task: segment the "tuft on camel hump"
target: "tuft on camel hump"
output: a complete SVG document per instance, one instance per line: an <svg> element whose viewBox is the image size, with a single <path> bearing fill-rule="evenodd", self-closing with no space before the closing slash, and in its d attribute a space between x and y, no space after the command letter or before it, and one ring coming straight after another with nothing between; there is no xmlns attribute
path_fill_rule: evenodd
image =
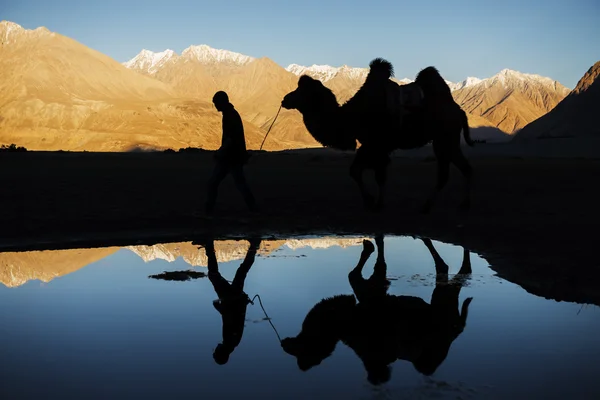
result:
<svg viewBox="0 0 600 400"><path fill-rule="evenodd" d="M386 80L394 76L394 72L393 65L388 61L382 58L376 58L369 63L370 70L366 79L370 81L371 80Z"/></svg>

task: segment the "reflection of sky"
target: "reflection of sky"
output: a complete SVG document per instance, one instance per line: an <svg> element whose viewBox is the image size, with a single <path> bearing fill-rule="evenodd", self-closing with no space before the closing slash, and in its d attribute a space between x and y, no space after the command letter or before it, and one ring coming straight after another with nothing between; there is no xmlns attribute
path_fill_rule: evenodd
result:
<svg viewBox="0 0 600 400"><path fill-rule="evenodd" d="M147 278L150 274L190 268L181 258L171 263L161 260L145 263L130 250L122 250L85 268L45 284L35 281L13 289L0 287L0 379L3 398L79 397L84 398L239 398L329 398L334 394L346 399L389 394L393 396L438 393L445 397L528 398L600 398L596 383L598 373L600 313L597 307L550 301L530 295L517 286L494 277L484 260L472 254L473 280L461 292L461 301L473 296L466 329L453 344L447 358L434 375L434 382L418 374L409 362L397 361L393 366L392 379L385 390L369 388L363 366L354 352L340 342L332 356L307 372L300 372L293 357L283 352L270 325L265 321L254 323L265 316L257 303L249 306L244 337L227 365L219 366L212 360L212 351L221 339L221 318L210 302L217 297L207 278L184 282L167 282ZM258 293L282 338L297 335L308 310L324 297L352 292L346 275L356 264L362 247L278 250L269 257L258 257L247 277L245 290L251 297ZM408 238L385 238L388 276L393 277L390 293L420 296L429 302L434 282L433 261L422 242ZM454 274L462 262L462 248L433 242ZM224 278L232 279L241 260L219 264ZM368 278L376 258L374 253L363 271ZM447 382L450 386L440 386L439 381Z"/></svg>

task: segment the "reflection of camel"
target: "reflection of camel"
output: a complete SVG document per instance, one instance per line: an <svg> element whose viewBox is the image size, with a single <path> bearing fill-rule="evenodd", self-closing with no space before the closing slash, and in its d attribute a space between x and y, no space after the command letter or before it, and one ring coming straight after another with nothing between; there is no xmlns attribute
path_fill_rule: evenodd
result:
<svg viewBox="0 0 600 400"><path fill-rule="evenodd" d="M348 276L355 295L339 295L322 300L311 309L303 322L301 331L296 337L286 338L282 341L283 350L296 357L299 368L304 371L320 363L332 354L339 339L351 348L362 361L372 385L389 381L391 374L390 365L398 359L410 361L419 372L425 375L432 375L446 357L452 343L464 329L471 297L465 300L459 313L459 295L461 288L471 271L469 252L464 248L463 262L459 272L452 280L448 280L448 268L435 249L429 239L423 239L434 260L437 274L436 283L430 305L420 298L412 296L397 296L387 294L386 264L383 255L383 237L377 237L378 256L372 276L367 280L362 277L362 269L375 249L370 241L365 240L359 262Z"/></svg>
<svg viewBox="0 0 600 400"><path fill-rule="evenodd" d="M222 329L223 339L222 343L218 344L213 354L213 358L218 364L222 365L228 362L230 354L232 353L240 342L243 334L247 306L251 301L248 296L243 290L245 279L254 261L261 242L261 239L249 239L250 246L242 263L238 269L231 284L221 275L218 269L218 265L213 241L208 241L204 245L208 259L208 276L219 298L213 302L214 307L222 316L223 327Z"/></svg>
<svg viewBox="0 0 600 400"><path fill-rule="evenodd" d="M410 149L422 147L431 141L438 164L437 171L437 184L423 206L422 212L428 212L434 203L439 191L444 187L448 179L450 163L454 163L464 176L467 183L461 208L466 209L470 207L469 193L472 170L460 147L460 134L462 129L467 144L472 146L474 142L470 139L467 115L454 100L449 87L434 67L428 67L419 72L414 83L401 86L389 79L393 74L393 67L387 60L375 59L370 64L370 70L365 82L353 98L340 106L333 92L317 80L305 75L299 78L297 89L283 97L282 108L296 109L302 114L305 125L310 134L323 145L342 150L356 150L356 141L361 143L350 169L350 175L357 182L365 207L378 209L382 207L390 153L397 149ZM376 203L361 179L365 169L373 169L379 189Z"/></svg>

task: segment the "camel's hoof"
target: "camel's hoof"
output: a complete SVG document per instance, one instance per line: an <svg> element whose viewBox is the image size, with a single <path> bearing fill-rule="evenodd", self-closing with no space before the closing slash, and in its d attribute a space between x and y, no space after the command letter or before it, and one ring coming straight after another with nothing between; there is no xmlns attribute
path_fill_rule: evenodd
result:
<svg viewBox="0 0 600 400"><path fill-rule="evenodd" d="M363 252L370 254L374 252L375 250L373 243L370 241L365 239L364 241L363 239Z"/></svg>
<svg viewBox="0 0 600 400"><path fill-rule="evenodd" d="M363 205L365 210L367 211L371 211L375 210L375 204L374 200L364 200Z"/></svg>
<svg viewBox="0 0 600 400"><path fill-rule="evenodd" d="M373 210L377 212L383 211L385 209L385 205L382 203L378 203L374 206Z"/></svg>
<svg viewBox="0 0 600 400"><path fill-rule="evenodd" d="M470 202L468 201L463 201L459 206L459 211L463 212L467 212L470 210L471 206Z"/></svg>

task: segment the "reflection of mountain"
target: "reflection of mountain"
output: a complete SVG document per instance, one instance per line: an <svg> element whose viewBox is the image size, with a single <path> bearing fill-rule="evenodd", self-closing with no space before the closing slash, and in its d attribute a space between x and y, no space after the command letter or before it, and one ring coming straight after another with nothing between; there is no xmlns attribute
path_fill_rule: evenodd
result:
<svg viewBox="0 0 600 400"><path fill-rule="evenodd" d="M160 244L149 246L128 246L127 248L136 254L146 262L150 262L159 259L172 262L180 258L192 266L208 266L207 257L204 249L190 242L183 242L181 243L172 243ZM239 259L243 259L249 246L247 241L224 240L222 241L215 241L215 249L218 262L226 262ZM278 248L285 242L282 241L263 241L257 254L262 255L266 255Z"/></svg>
<svg viewBox="0 0 600 400"><path fill-rule="evenodd" d="M145 262L149 262L158 259L172 262L181 257L187 263L193 266L207 266L207 257L204 249L189 242L175 243L159 244L151 246L128 246L127 248L135 253L142 258ZM362 238L316 238L314 239L299 239L263 241L257 254L261 256L265 256L284 246L292 250L295 250L307 247L314 249L324 249L336 246L344 248L362 244ZM247 241L224 240L214 242L218 262L226 262L243 259L249 246Z"/></svg>
<svg viewBox="0 0 600 400"><path fill-rule="evenodd" d="M48 282L55 278L69 274L118 251L120 247L65 250L0 253L0 282L9 287L18 287L31 280L37 280ZM139 256L144 262L148 262L159 259L172 262L180 258L192 266L207 266L207 257L204 249L189 242L160 244L149 246L131 246L125 247ZM261 244L258 255L265 256L284 246L294 250L309 247L313 249L323 249L335 246L344 248L362 244L362 238L324 238L318 239L264 240ZM226 262L243 259L249 246L248 242L244 240L223 240L214 242L218 262Z"/></svg>
<svg viewBox="0 0 600 400"><path fill-rule="evenodd" d="M344 248L361 245L364 238L347 238L343 239L335 238L326 238L304 239L291 239L285 242L285 246L293 250L295 250L306 247L310 247L312 249L324 249L336 246Z"/></svg>
<svg viewBox="0 0 600 400"><path fill-rule="evenodd" d="M22 285L31 280L39 280L44 282L48 282L55 278L63 276L76 271L84 267L116 252L120 248L114 247L109 248L89 249L60 250L50 251L14 252L0 253L0 282L9 287L17 287Z"/></svg>

